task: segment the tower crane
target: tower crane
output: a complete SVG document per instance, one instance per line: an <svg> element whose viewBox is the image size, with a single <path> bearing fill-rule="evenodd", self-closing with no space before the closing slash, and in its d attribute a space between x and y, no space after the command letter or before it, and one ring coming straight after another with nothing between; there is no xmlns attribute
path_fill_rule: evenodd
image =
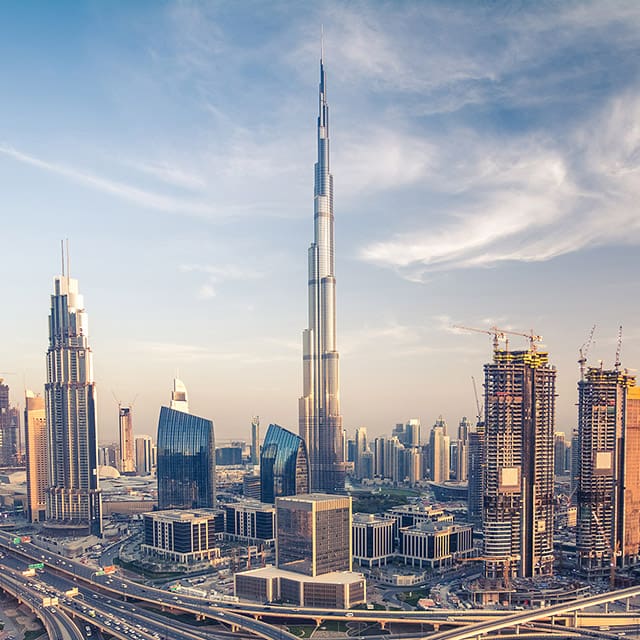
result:
<svg viewBox="0 0 640 640"><path fill-rule="evenodd" d="M621 365L620 358L622 342L622 325L620 324L618 332L617 344L615 358L614 367L616 371L619 371Z"/></svg>
<svg viewBox="0 0 640 640"><path fill-rule="evenodd" d="M580 366L580 376L581 380L584 380L584 375L586 366L587 358L588 353L593 341L593 338L596 327L595 323L591 329L587 339L579 349L579 358L578 362Z"/></svg>
<svg viewBox="0 0 640 640"><path fill-rule="evenodd" d="M503 329L495 327L495 326L488 329L475 328L457 325L452 328L483 333L493 336L493 343L494 351L498 350L498 341L503 340L507 341L507 335L514 335L524 337L528 339L530 344L530 350L535 352L537 348L536 343L541 342L543 339L541 335L535 334L532 329L527 333Z"/></svg>
<svg viewBox="0 0 640 640"><path fill-rule="evenodd" d="M476 385L476 381L474 376L471 376L472 380L475 399L477 411L477 424L482 423L483 413L480 403Z"/></svg>
<svg viewBox="0 0 640 640"><path fill-rule="evenodd" d="M454 325L453 328L467 331L471 331L480 333L484 333L493 336L493 345L494 351L498 350L499 344L499 340L505 340L506 338L503 331L495 327L488 329L475 328L458 325Z"/></svg>

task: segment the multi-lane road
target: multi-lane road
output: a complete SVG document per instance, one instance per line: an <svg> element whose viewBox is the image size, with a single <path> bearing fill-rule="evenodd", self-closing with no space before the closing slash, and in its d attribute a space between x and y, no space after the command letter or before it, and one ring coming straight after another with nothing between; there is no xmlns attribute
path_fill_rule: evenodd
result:
<svg viewBox="0 0 640 640"><path fill-rule="evenodd" d="M76 621L82 630L87 623L126 640L157 640L169 637L202 640L221 637L228 628L235 634L257 635L270 640L294 640L296 636L264 620L313 620L318 625L327 620L378 623L382 626L397 622L421 624L436 630L445 626L447 630L426 636L434 640L459 640L478 637L512 628L519 631L526 625L613 601L640 595L640 587L602 594L570 603L520 612L488 610L452 610L414 611L342 610L213 602L196 597L168 592L128 580L116 574L99 576L96 568L60 557L28 542L14 545L12 536L0 531L0 545L7 552L2 561L10 571L19 571L31 563L42 562L46 569L30 580L32 586L26 586L41 599L47 595L60 594L74 587L80 592L77 597L61 597L57 609L68 618ZM214 631L166 616L180 613L192 614L193 618L220 624ZM64 640L75 640L70 636L63 634Z"/></svg>

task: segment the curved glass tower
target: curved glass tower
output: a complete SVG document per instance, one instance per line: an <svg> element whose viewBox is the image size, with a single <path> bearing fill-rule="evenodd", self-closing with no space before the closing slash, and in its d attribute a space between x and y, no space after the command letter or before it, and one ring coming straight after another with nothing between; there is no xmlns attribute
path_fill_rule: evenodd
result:
<svg viewBox="0 0 640 640"><path fill-rule="evenodd" d="M307 453L304 441L297 435L276 424L270 424L262 448L260 464L261 486L261 501L267 503L275 503L275 497L289 496L300 494L305 494L309 492L309 470Z"/></svg>
<svg viewBox="0 0 640 640"><path fill-rule="evenodd" d="M308 251L309 328L303 332L303 395L299 401L299 433L306 442L310 460L312 491L339 492L344 491L345 473L342 421L339 404L339 357L336 344L336 323L334 247L333 178L330 172L329 159L329 113L326 98L326 80L322 57L320 61L319 112L317 131L317 147L318 157L315 167L314 210L314 240Z"/></svg>
<svg viewBox="0 0 640 640"><path fill-rule="evenodd" d="M158 429L157 452L158 510L171 509L213 508L215 504L215 451L213 422L184 412L166 407L161 407Z"/></svg>

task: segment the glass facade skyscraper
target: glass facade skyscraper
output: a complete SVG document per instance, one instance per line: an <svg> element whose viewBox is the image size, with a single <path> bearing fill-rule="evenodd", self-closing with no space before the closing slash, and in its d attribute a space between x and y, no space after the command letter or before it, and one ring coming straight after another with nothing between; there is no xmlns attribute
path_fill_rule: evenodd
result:
<svg viewBox="0 0 640 640"><path fill-rule="evenodd" d="M215 457L214 426L212 421L186 413L180 410L162 407L160 412L158 429L157 448L158 509L169 509L213 508L215 504Z"/></svg>
<svg viewBox="0 0 640 640"><path fill-rule="evenodd" d="M261 502L274 503L277 497L308 493L309 489L309 468L305 442L297 435L276 424L270 424L263 445L260 463L261 485Z"/></svg>
<svg viewBox="0 0 640 640"><path fill-rule="evenodd" d="M303 333L303 395L299 400L299 433L306 443L310 461L312 490L334 493L344 491L345 475L343 432L339 400L339 357L336 341L336 309L334 253L333 177L330 172L329 159L329 111L326 99L326 78L322 58L320 64L319 111L317 130L317 161L315 165L314 208L314 240L308 251L308 304L309 326Z"/></svg>

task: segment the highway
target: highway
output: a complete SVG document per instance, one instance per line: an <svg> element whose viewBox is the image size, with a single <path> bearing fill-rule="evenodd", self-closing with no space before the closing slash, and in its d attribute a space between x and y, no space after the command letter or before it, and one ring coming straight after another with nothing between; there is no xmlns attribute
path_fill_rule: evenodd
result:
<svg viewBox="0 0 640 640"><path fill-rule="evenodd" d="M25 585L22 576L7 572L0 575L0 587L24 604L41 620L47 631L48 637L53 640L83 640L83 636L80 630L69 616L55 607L46 608L42 606L42 599Z"/></svg>
<svg viewBox="0 0 640 640"><path fill-rule="evenodd" d="M167 617L140 607L134 603L145 603L161 608L164 612L189 613L196 619L210 619L226 626L235 634L254 634L270 640L293 640L298 637L262 620L275 618L296 621L312 620L318 625L327 620L377 623L383 627L396 622L431 625L436 633L422 636L432 639L463 640L510 628L519 628L530 623L576 612L573 626L578 626L578 610L639 595L640 586L540 609L516 612L501 610L467 610L463 609L422 611L338 610L240 603L210 602L201 598L174 593L140 584L123 578L116 573L111 575L98 575L96 568L60 557L27 542L15 545L12 536L0 532L0 544L11 554L16 554L24 562L44 562L47 573L37 576L58 592L77 586L84 601L68 601L61 605L69 614L85 621L89 613L81 607L95 609L96 615L90 622L114 635L132 640L156 640L167 636ZM219 637L224 633L210 633L190 624L171 621L171 637L195 639ZM439 627L464 626L439 632ZM116 625L127 631L116 635Z"/></svg>
<svg viewBox="0 0 640 640"><path fill-rule="evenodd" d="M58 594L76 586L85 602L71 598L61 599L60 606L72 615L82 618L118 637L130 640L151 640L166 637L169 629L167 618L160 615L160 620L152 621L152 614L143 609L148 631L140 630L141 623L129 617L137 610L130 600L143 601L177 613L183 612L192 613L194 617L207 618L229 626L233 632L245 632L271 640L297 640L297 636L254 618L250 618L225 608L211 607L200 599L193 599L186 596L178 597L169 592L144 586L114 575L97 575L96 568L67 560L29 543L14 544L12 536L0 532L0 544L8 552L4 562L10 564L17 554L23 564L15 569L24 569L29 563L42 562L46 568L46 572L36 576L47 594ZM171 620L170 638L202 639L210 636L193 626L185 625L180 629L180 635L176 635L178 625ZM116 605L120 612L114 612L114 601L123 597ZM90 609L95 612L95 616L88 617Z"/></svg>
<svg viewBox="0 0 640 640"><path fill-rule="evenodd" d="M482 637L490 633L497 632L508 628L517 627L543 619L549 619L553 620L555 616L572 613L586 608L605 604L619 600L640 595L640 585L629 588L592 596L568 603L564 603L534 610L529 610L506 616L499 620L471 624L461 629L450 630L429 635L429 640L465 640ZM608 635L601 632L599 637L608 637Z"/></svg>

